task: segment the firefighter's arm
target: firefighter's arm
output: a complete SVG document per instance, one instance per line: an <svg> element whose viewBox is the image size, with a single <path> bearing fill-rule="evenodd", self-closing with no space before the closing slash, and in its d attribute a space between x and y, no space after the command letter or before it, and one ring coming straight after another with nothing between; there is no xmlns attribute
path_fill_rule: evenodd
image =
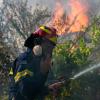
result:
<svg viewBox="0 0 100 100"><path fill-rule="evenodd" d="M70 96L71 94L71 88L70 87L71 79L66 79L68 80L64 80L53 83L49 85L48 84L48 88L50 92L53 96L55 96L59 95L61 88L65 87L64 86L68 87L66 89L66 96Z"/></svg>
<svg viewBox="0 0 100 100"><path fill-rule="evenodd" d="M64 85L64 83L60 82L56 82L58 83L54 83L48 86L49 89L57 89Z"/></svg>

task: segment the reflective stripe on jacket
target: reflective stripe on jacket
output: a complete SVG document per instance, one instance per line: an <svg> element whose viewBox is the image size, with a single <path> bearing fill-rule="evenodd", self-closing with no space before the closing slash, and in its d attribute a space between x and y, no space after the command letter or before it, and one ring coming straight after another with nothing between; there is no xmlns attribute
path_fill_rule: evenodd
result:
<svg viewBox="0 0 100 100"><path fill-rule="evenodd" d="M23 78L27 77L28 76L33 76L33 72L32 72L27 69L24 70L20 72L17 72L14 78L15 82L15 83L19 81Z"/></svg>

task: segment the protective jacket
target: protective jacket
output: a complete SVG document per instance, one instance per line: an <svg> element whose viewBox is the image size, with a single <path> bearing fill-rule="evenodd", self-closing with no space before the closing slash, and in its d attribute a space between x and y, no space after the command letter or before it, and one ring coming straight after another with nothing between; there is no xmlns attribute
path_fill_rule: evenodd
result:
<svg viewBox="0 0 100 100"><path fill-rule="evenodd" d="M16 59L14 62L12 67L10 71L10 95L11 93L10 97L11 99L9 100L12 100L12 98L17 98L14 100L34 100L34 99L41 91L42 90L43 90L45 84L46 78L47 80L48 73L45 74L41 73L40 68L40 63L42 58L42 54L41 56L34 56L34 55L31 49L28 49L30 50L26 50L28 51L22 54L18 57Z"/></svg>

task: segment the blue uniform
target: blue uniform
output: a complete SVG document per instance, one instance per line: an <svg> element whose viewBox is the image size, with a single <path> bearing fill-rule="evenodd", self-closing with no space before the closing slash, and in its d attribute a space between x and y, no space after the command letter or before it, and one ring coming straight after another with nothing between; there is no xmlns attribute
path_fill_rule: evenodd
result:
<svg viewBox="0 0 100 100"><path fill-rule="evenodd" d="M14 100L34 100L34 99L37 95L42 93L41 91L43 90L45 86L45 82L47 78L48 74L47 72L45 75L41 73L40 68L40 63L42 56L34 56L34 55L31 49L30 50L26 50L28 51L22 54L17 58L16 59L14 62L14 63L11 69L10 76L10 98L14 98L13 97L16 99ZM46 87L45 89L47 89ZM9 99L11 100L13 99Z"/></svg>

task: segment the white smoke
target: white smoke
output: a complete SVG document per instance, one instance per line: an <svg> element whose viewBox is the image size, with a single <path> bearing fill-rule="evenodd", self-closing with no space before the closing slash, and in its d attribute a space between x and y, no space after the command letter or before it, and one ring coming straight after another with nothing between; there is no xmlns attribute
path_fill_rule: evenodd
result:
<svg viewBox="0 0 100 100"><path fill-rule="evenodd" d="M100 0L88 0L88 1L90 5L90 10L92 14L96 15L100 15Z"/></svg>
<svg viewBox="0 0 100 100"><path fill-rule="evenodd" d="M56 2L56 0L27 0L30 2L28 3L35 7L38 3L40 6L44 6L49 8L51 11L54 7Z"/></svg>
<svg viewBox="0 0 100 100"><path fill-rule="evenodd" d="M0 0L0 7L1 7L3 0Z"/></svg>
<svg viewBox="0 0 100 100"><path fill-rule="evenodd" d="M65 9L66 7L68 11L69 10L67 4L67 2L70 0L29 0L29 3L34 6L37 4L39 4L39 5L48 7L50 10L53 10L57 1L60 1L63 5ZM87 4L89 8L89 12L87 12L93 15L100 15L100 0L78 0L82 2L85 7Z"/></svg>

